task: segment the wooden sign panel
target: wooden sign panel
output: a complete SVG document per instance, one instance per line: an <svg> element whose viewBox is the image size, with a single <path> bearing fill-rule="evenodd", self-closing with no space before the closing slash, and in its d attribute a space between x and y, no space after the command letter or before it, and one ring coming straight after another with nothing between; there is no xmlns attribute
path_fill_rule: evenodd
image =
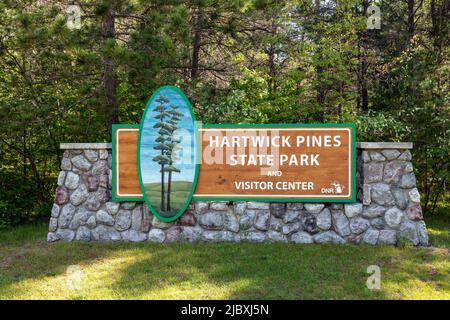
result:
<svg viewBox="0 0 450 320"><path fill-rule="evenodd" d="M193 200L242 201L246 200L267 201L289 201L354 202L356 198L355 182L356 168L356 146L354 125L325 124L321 125L205 125L198 129L200 146L200 170ZM113 145L114 151L114 200L142 200L137 174L136 147L139 126L115 129Z"/></svg>

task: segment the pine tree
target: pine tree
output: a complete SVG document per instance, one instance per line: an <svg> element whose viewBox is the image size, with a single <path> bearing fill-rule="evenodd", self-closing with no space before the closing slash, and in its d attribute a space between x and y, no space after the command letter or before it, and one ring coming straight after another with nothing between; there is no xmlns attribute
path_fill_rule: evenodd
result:
<svg viewBox="0 0 450 320"><path fill-rule="evenodd" d="M160 150L160 155L154 157L152 160L158 163L161 167L160 171L161 173L161 202L160 206L162 211L165 211L165 165L169 163L169 158L167 155L167 151L169 150L169 146L167 144L171 130L171 125L164 120L171 115L166 111L166 105L164 105L170 101L162 95L155 100L159 103L153 110L153 111L158 113L155 118L159 120L152 128L159 129L159 135L154 141L158 144L153 148L156 150Z"/></svg>
<svg viewBox="0 0 450 320"><path fill-rule="evenodd" d="M171 194L172 172L180 172L180 169L179 169L173 165L173 161L176 160L174 151L176 147L180 140L173 137L174 131L178 128L177 124L183 118L183 114L175 109L179 108L175 105L171 105L171 110L167 112L172 116L169 123L172 127L171 132L169 139L169 143L166 145L169 147L168 152L169 159L169 164L166 170L168 173L168 179L167 202L167 211L171 211L171 197L170 199Z"/></svg>

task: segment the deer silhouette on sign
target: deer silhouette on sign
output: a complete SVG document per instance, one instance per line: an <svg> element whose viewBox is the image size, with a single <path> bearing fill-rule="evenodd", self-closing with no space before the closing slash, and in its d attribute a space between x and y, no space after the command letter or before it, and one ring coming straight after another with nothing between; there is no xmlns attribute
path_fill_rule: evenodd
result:
<svg viewBox="0 0 450 320"><path fill-rule="evenodd" d="M342 193L344 188L346 187L344 186L342 186L339 182L335 181L334 180L331 184L335 189L335 193L340 194Z"/></svg>

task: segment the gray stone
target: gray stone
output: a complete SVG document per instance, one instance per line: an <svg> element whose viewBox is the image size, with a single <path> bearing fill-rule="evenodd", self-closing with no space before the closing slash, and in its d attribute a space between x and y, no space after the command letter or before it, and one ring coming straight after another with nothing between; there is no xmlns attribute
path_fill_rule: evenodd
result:
<svg viewBox="0 0 450 320"><path fill-rule="evenodd" d="M70 229L75 230L79 228L77 227L84 225L91 215L91 213L87 210L84 208L78 208L75 213L69 226Z"/></svg>
<svg viewBox="0 0 450 320"><path fill-rule="evenodd" d="M121 209L130 210L131 210L135 207L136 203L134 202L121 202L120 205L121 205Z"/></svg>
<svg viewBox="0 0 450 320"><path fill-rule="evenodd" d="M107 158L107 165L110 170L112 167L112 157L110 153Z"/></svg>
<svg viewBox="0 0 450 320"><path fill-rule="evenodd" d="M365 233L362 240L364 243L372 245L376 245L378 241L380 231L375 229L368 229Z"/></svg>
<svg viewBox="0 0 450 320"><path fill-rule="evenodd" d="M98 223L110 226L113 226L114 224L114 219L107 211L103 210L99 210L96 214L96 220Z"/></svg>
<svg viewBox="0 0 450 320"><path fill-rule="evenodd" d="M290 210L302 210L304 207L303 203L295 202L291 203L287 203L287 209Z"/></svg>
<svg viewBox="0 0 450 320"><path fill-rule="evenodd" d="M70 158L66 157L63 157L62 161L61 162L61 170L65 170L68 171L72 170L72 166Z"/></svg>
<svg viewBox="0 0 450 320"><path fill-rule="evenodd" d="M361 203L348 203L350 204L345 204L345 214L348 218L352 218L361 214L363 209L363 204Z"/></svg>
<svg viewBox="0 0 450 320"><path fill-rule="evenodd" d="M345 239L344 239L332 231L325 231L327 232L320 233L313 236L314 242L319 243L329 243L342 244L346 243Z"/></svg>
<svg viewBox="0 0 450 320"><path fill-rule="evenodd" d="M247 231L249 232L244 232L242 235L242 239L251 242L263 242L265 241L267 236L265 232L255 231Z"/></svg>
<svg viewBox="0 0 450 320"><path fill-rule="evenodd" d="M406 209L406 214L409 219L415 221L423 220L423 216L422 209L420 205L412 205Z"/></svg>
<svg viewBox="0 0 450 320"><path fill-rule="evenodd" d="M309 233L312 234L318 233L320 231L317 225L317 219L315 215L309 213L305 213L307 214L302 215L301 221L302 223L303 229Z"/></svg>
<svg viewBox="0 0 450 320"><path fill-rule="evenodd" d="M420 203L420 194L417 188L413 188L408 192L409 198L413 203Z"/></svg>
<svg viewBox="0 0 450 320"><path fill-rule="evenodd" d="M420 245L424 246L428 246L429 244L429 239L425 223L422 221L418 221L420 222L416 222L416 227L419 239L419 241Z"/></svg>
<svg viewBox="0 0 450 320"><path fill-rule="evenodd" d="M108 150L101 149L100 151L99 149L99 159L103 160L107 160L108 156Z"/></svg>
<svg viewBox="0 0 450 320"><path fill-rule="evenodd" d="M169 243L181 241L181 234L182 232L181 227L177 226L173 226L175 227L172 227L166 231L166 235L165 242Z"/></svg>
<svg viewBox="0 0 450 320"><path fill-rule="evenodd" d="M341 212L337 212L332 214L332 218L334 227L336 232L341 236L346 236L350 235L351 231L349 226L349 222L347 217Z"/></svg>
<svg viewBox="0 0 450 320"><path fill-rule="evenodd" d="M84 202L87 198L88 197L88 193L87 189L85 185L81 184L71 195L70 197L70 201L73 205L77 206Z"/></svg>
<svg viewBox="0 0 450 320"><path fill-rule="evenodd" d="M71 221L75 213L76 208L71 204L66 204L62 209L59 218L58 224L60 228L68 228Z"/></svg>
<svg viewBox="0 0 450 320"><path fill-rule="evenodd" d="M236 234L233 233L229 231L205 231L202 235L203 240L207 241L224 242L233 242L237 240L236 238Z"/></svg>
<svg viewBox="0 0 450 320"><path fill-rule="evenodd" d="M245 211L240 218L239 225L240 223L240 229L242 230L246 230L253 226L255 219L256 215L256 211L254 210L245 210Z"/></svg>
<svg viewBox="0 0 450 320"><path fill-rule="evenodd" d="M100 175L98 178L98 187L107 188L111 188L111 184L109 182L109 176L107 175Z"/></svg>
<svg viewBox="0 0 450 320"><path fill-rule="evenodd" d="M275 242L287 242L287 237L281 233L273 230L270 230L267 234L269 240Z"/></svg>
<svg viewBox="0 0 450 320"><path fill-rule="evenodd" d="M375 218L371 220L370 223L373 228L380 229L384 229L385 227L385 223L383 218Z"/></svg>
<svg viewBox="0 0 450 320"><path fill-rule="evenodd" d="M71 241L73 240L75 236L75 232L69 229L58 229L55 233L60 240Z"/></svg>
<svg viewBox="0 0 450 320"><path fill-rule="evenodd" d="M350 223L350 227L351 233L356 234L360 234L367 230L368 229L370 225L369 221L365 219L360 217L356 217L356 218L351 219Z"/></svg>
<svg viewBox="0 0 450 320"><path fill-rule="evenodd" d="M270 229L273 230L280 232L282 230L282 226L283 226L280 220L274 217L272 217L270 221Z"/></svg>
<svg viewBox="0 0 450 320"><path fill-rule="evenodd" d="M65 178L66 176L66 172L64 171L60 171L59 176L58 174L57 185L60 186L64 185Z"/></svg>
<svg viewBox="0 0 450 320"><path fill-rule="evenodd" d="M270 211L272 215L278 218L283 218L286 212L286 204L284 203L271 203L270 206Z"/></svg>
<svg viewBox="0 0 450 320"><path fill-rule="evenodd" d="M387 150L382 150L382 153L384 157L388 160L393 160L399 157L400 156L400 152L398 150L394 149L385 149Z"/></svg>
<svg viewBox="0 0 450 320"><path fill-rule="evenodd" d="M363 205L370 205L371 203L371 185L369 184L363 184Z"/></svg>
<svg viewBox="0 0 450 320"><path fill-rule="evenodd" d="M228 210L225 214L224 219L225 217L225 226L226 230L234 232L238 232L239 230L239 222L236 216L233 212L232 210Z"/></svg>
<svg viewBox="0 0 450 320"><path fill-rule="evenodd" d="M403 188L414 188L416 185L416 178L413 172L405 174L404 174L401 179L399 186Z"/></svg>
<svg viewBox="0 0 450 320"><path fill-rule="evenodd" d="M223 212L219 211L209 211L200 216L199 220L199 224L205 228L211 230L218 230L222 229L224 225L224 221Z"/></svg>
<svg viewBox="0 0 450 320"><path fill-rule="evenodd" d="M76 233L75 239L78 241L90 241L91 239L91 234L90 230L86 227L84 226L80 226L82 227L79 227Z"/></svg>
<svg viewBox="0 0 450 320"><path fill-rule="evenodd" d="M291 242L299 244L307 244L314 243L314 240L312 236L305 232L301 231L300 231L293 234L292 235L290 239Z"/></svg>
<svg viewBox="0 0 450 320"><path fill-rule="evenodd" d="M141 206L137 206L132 210L131 217L131 227L133 230L140 231L142 226L143 219L142 212L142 208Z"/></svg>
<svg viewBox="0 0 450 320"><path fill-rule="evenodd" d="M194 206L195 210L196 213L201 214L202 214L208 211L209 207L209 203L207 202L195 202Z"/></svg>
<svg viewBox="0 0 450 320"><path fill-rule="evenodd" d="M404 151L398 158L398 160L409 161L411 161L412 157L410 151L408 150Z"/></svg>
<svg viewBox="0 0 450 320"><path fill-rule="evenodd" d="M92 168L92 173L99 176L108 173L108 166L107 161L103 160L98 160L100 161L95 162Z"/></svg>
<svg viewBox="0 0 450 320"><path fill-rule="evenodd" d="M366 150L362 151L362 158L364 163L370 162L371 160L370 156L368 152L369 151L364 151Z"/></svg>
<svg viewBox="0 0 450 320"><path fill-rule="evenodd" d="M235 214L240 215L241 215L245 212L247 204L245 203L247 202L235 202L233 206L234 206L234 210Z"/></svg>
<svg viewBox="0 0 450 320"><path fill-rule="evenodd" d="M148 241L154 242L161 243L165 241L165 234L163 230L154 228L150 230L148 234Z"/></svg>
<svg viewBox="0 0 450 320"><path fill-rule="evenodd" d="M364 206L362 216L366 218L375 218L381 216L386 210L385 208L376 204L372 204L368 206Z"/></svg>
<svg viewBox="0 0 450 320"><path fill-rule="evenodd" d="M383 183L379 183L372 185L371 192L372 201L380 205L393 205L395 204L395 200L390 190L390 186L388 184Z"/></svg>
<svg viewBox="0 0 450 320"><path fill-rule="evenodd" d="M290 224L289 224L282 227L282 233L286 235L288 235L300 230L301 228L301 224L298 222Z"/></svg>
<svg viewBox="0 0 450 320"><path fill-rule="evenodd" d="M53 232L57 230L58 226L58 219L56 218L50 218L48 231Z"/></svg>
<svg viewBox="0 0 450 320"><path fill-rule="evenodd" d="M299 215L299 211L291 210L286 210L286 211L282 220L285 223L290 223L295 221L298 220Z"/></svg>
<svg viewBox="0 0 450 320"><path fill-rule="evenodd" d="M394 207L385 212L385 216L384 217L387 225L392 228L396 228L401 222L403 217L403 213L398 208Z"/></svg>
<svg viewBox="0 0 450 320"><path fill-rule="evenodd" d="M328 208L324 208L317 216L316 219L316 223L319 228L323 230L329 230L331 227L332 223L331 214Z"/></svg>
<svg viewBox="0 0 450 320"><path fill-rule="evenodd" d="M375 151L371 151L369 152L370 154L371 160L377 162L382 162L386 160L386 159L383 155L382 153Z"/></svg>
<svg viewBox="0 0 450 320"><path fill-rule="evenodd" d="M364 182L365 184L370 183L381 182L383 178L383 170L384 164L382 163L378 163L370 162L372 163L364 164Z"/></svg>
<svg viewBox="0 0 450 320"><path fill-rule="evenodd" d="M396 184L400 181L400 177L403 175L404 167L403 163L399 161L391 161L393 162L388 162L384 167L384 171L383 178L384 182L388 183L392 183Z"/></svg>
<svg viewBox="0 0 450 320"><path fill-rule="evenodd" d="M210 206L211 210L223 211L228 209L228 202L213 202L209 204L211 205Z"/></svg>
<svg viewBox="0 0 450 320"><path fill-rule="evenodd" d="M409 162L407 163L406 164L404 170L405 173L409 173L413 172L413 167L411 163Z"/></svg>
<svg viewBox="0 0 450 320"><path fill-rule="evenodd" d="M70 172L67 173L65 181L65 185L67 188L71 190L75 190L79 185L79 181L80 179L78 175L70 171Z"/></svg>
<svg viewBox="0 0 450 320"><path fill-rule="evenodd" d="M91 230L91 235L93 240L98 241L119 241L122 239L121 236L120 232L119 232L112 227L107 226L103 225L98 225L95 229Z"/></svg>
<svg viewBox="0 0 450 320"><path fill-rule="evenodd" d="M420 242L415 223L407 219L404 219L399 228L400 232L399 233L399 238L403 240L407 240L411 242L415 245L419 245Z"/></svg>
<svg viewBox="0 0 450 320"><path fill-rule="evenodd" d="M193 242L199 241L201 239L203 230L201 228L197 227L183 227L182 234L182 238L192 243Z"/></svg>
<svg viewBox="0 0 450 320"><path fill-rule="evenodd" d="M379 234L378 244L385 245L395 245L397 241L397 237L396 232L395 230L381 230Z"/></svg>
<svg viewBox="0 0 450 320"><path fill-rule="evenodd" d="M111 191L107 189L103 188L99 188L95 193L95 196L97 200L101 203L105 203L111 200Z"/></svg>
<svg viewBox="0 0 450 320"><path fill-rule="evenodd" d="M96 227L96 220L95 216L91 215L93 216L90 216L86 222L86 226L91 229Z"/></svg>
<svg viewBox="0 0 450 320"><path fill-rule="evenodd" d="M57 204L53 204L51 212L51 217L56 218L58 218L60 212L60 208Z"/></svg>
<svg viewBox="0 0 450 320"><path fill-rule="evenodd" d="M270 223L270 211L268 210L259 210L256 216L256 219L254 225L255 228L262 231L266 231L269 229Z"/></svg>
<svg viewBox="0 0 450 320"><path fill-rule="evenodd" d="M305 202L304 207L309 213L316 214L320 212L324 207L324 204L318 203L306 203Z"/></svg>
<svg viewBox="0 0 450 320"><path fill-rule="evenodd" d="M98 160L98 152L95 150L84 150L84 155L89 161L94 162Z"/></svg>
<svg viewBox="0 0 450 320"><path fill-rule="evenodd" d="M89 194L88 198L87 199L84 204L84 205L87 209L92 211L96 211L100 208L101 204L97 199L95 195L96 194Z"/></svg>
<svg viewBox="0 0 450 320"><path fill-rule="evenodd" d="M340 210L344 209L344 205L341 203L331 203L330 206L331 209L334 210Z"/></svg>
<svg viewBox="0 0 450 320"><path fill-rule="evenodd" d="M87 187L88 191L92 192L97 190L99 186L99 177L95 175L88 173L90 174L83 174L83 180Z"/></svg>
<svg viewBox="0 0 450 320"><path fill-rule="evenodd" d="M174 225L174 222L166 222L157 218L156 216L153 216L152 226L155 228L162 229L167 229Z"/></svg>
<svg viewBox="0 0 450 320"><path fill-rule="evenodd" d="M106 209L111 215L115 215L119 210L120 204L119 202L107 202L106 204L105 202Z"/></svg>
<svg viewBox="0 0 450 320"><path fill-rule="evenodd" d="M88 171L92 166L92 164L82 155L76 155L78 156L74 156L71 161L74 166L80 170L84 171Z"/></svg>
<svg viewBox="0 0 450 320"><path fill-rule="evenodd" d="M116 230L120 231L124 231L130 228L131 226L131 212L127 210L119 210L118 214L116 215L115 228ZM97 219L98 221L98 216Z"/></svg>
<svg viewBox="0 0 450 320"><path fill-rule="evenodd" d="M142 242L147 240L147 235L146 233L131 229L121 232L122 239L125 241L136 242Z"/></svg>
<svg viewBox="0 0 450 320"><path fill-rule="evenodd" d="M399 188L394 186L392 187L391 188L391 192L395 200L395 203L397 207L403 210L407 207L408 203L408 200L406 192L401 188Z"/></svg>
<svg viewBox="0 0 450 320"><path fill-rule="evenodd" d="M59 238L55 233L51 232L49 232L47 236L47 242L54 242L59 240Z"/></svg>
<svg viewBox="0 0 450 320"><path fill-rule="evenodd" d="M270 205L269 203L263 202L247 202L247 208L250 209L268 210Z"/></svg>

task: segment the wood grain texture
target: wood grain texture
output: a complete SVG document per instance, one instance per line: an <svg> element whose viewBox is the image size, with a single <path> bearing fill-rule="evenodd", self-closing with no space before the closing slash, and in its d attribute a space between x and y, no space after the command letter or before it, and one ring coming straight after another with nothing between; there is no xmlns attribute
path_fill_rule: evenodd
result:
<svg viewBox="0 0 450 320"><path fill-rule="evenodd" d="M249 198L262 199L266 198L279 199L324 199L328 198L351 199L353 195L352 176L353 155L352 144L352 127L284 128L248 128L230 129L216 128L200 129L200 135L201 164L194 198ZM138 178L137 157L137 149L138 129L130 129L119 133L116 149L120 151L117 156L118 166L116 174L119 178L117 185L121 194L141 194ZM281 176L267 176L267 165L265 172L261 171L262 167L258 165L240 165L232 166L230 158L231 154L273 154L276 160L281 153L288 156L295 155L298 160L301 154L309 155L318 153L319 166L290 166L286 164L278 166ZM260 148L253 146L234 148L227 148L211 149L209 142L210 137L215 135L226 136L230 139L234 136L290 136L291 147L266 147ZM307 147L303 144L297 147L295 142L298 135L322 137L339 135L341 143L340 147L323 147L313 146ZM262 181L267 183L266 188L238 189L235 183L240 181L257 183ZM292 188L279 188L293 182L304 182L304 184L291 185ZM342 193L336 193L336 182L342 187Z"/></svg>

